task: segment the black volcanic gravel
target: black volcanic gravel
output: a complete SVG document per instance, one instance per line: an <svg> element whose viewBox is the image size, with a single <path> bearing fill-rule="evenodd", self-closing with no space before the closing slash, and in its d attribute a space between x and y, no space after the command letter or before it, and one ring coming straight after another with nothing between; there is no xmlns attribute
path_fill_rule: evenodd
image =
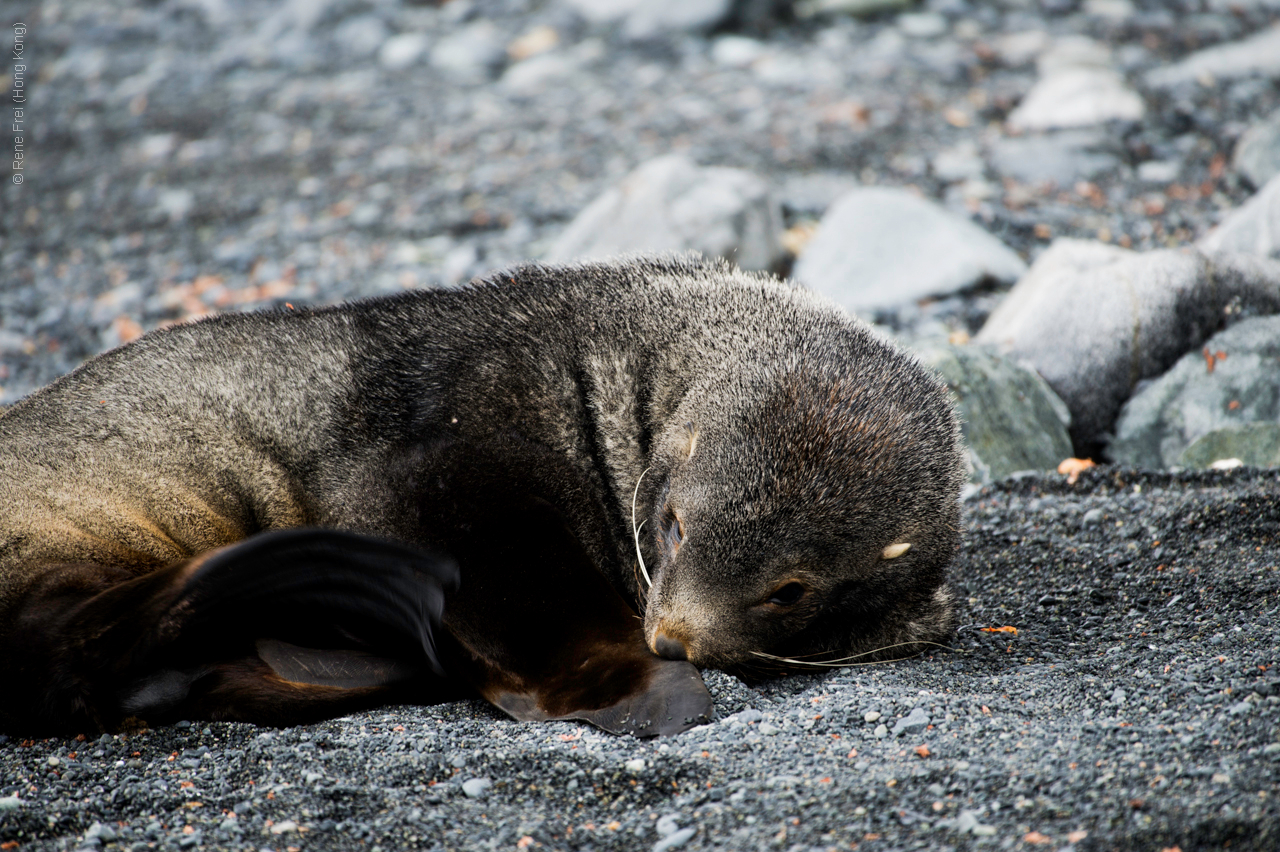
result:
<svg viewBox="0 0 1280 852"><path fill-rule="evenodd" d="M286 730L198 723L128 735L0 744L0 797L0 826L0 838L24 849L268 848L275 849L648 849L682 839L681 849L999 849L1158 850L1163 848L1275 850L1280 837L1280 492L1274 472L1154 474L1104 468L1086 473L1075 486L1056 475L1011 480L983 490L967 502L966 541L953 568L965 623L950 648L922 658L748 685L718 672L707 673L719 716L712 724L657 742L618 738L573 723L518 724L477 702L423 708L399 707Z"/></svg>

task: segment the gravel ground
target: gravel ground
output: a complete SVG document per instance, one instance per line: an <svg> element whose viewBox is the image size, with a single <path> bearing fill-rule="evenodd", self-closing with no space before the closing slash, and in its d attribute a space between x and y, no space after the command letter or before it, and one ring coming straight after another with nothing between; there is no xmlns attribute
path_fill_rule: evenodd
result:
<svg viewBox="0 0 1280 852"><path fill-rule="evenodd" d="M707 673L719 716L712 724L657 742L614 737L572 723L519 724L478 702L424 708L399 707L276 732L239 724L186 725L128 735L0 744L0 796L0 828L0 839L27 849L119 848L426 849L712 849L847 849L1048 848L1058 850L1275 849L1280 842L1280 573L1280 510L1274 473L1155 474L1110 469L1087 472L1074 486L1057 476L1019 478L986 489L968 500L967 538L953 571L967 608L952 648L909 661L746 685L722 673Z"/></svg>
<svg viewBox="0 0 1280 852"><path fill-rule="evenodd" d="M641 45L585 24L556 3L453 1L441 8L382 2L52 2L0 5L7 18L26 21L29 94L26 182L0 188L0 402L9 402L145 328L217 310L327 302L414 286L447 285L490 267L537 255L583 205L647 157L682 149L702 163L748 167L780 186L791 226L818 216L838 178L910 186L971 214L1030 261L1055 236L1105 237L1138 248L1190 242L1253 191L1223 163L1243 130L1280 105L1280 88L1260 77L1147 90L1143 74L1199 48L1240 39L1280 17L1263 3L1138 2L1128 17L1086 14L1076 2L939 3L950 29L940 38L910 38L894 20L816 19L755 32L764 53L743 64L741 42L692 34ZM1276 849L1280 836L1280 508L1274 471L1163 475L1102 469L1069 486L1056 475L999 483L967 501L967 540L953 570L969 608L952 648L923 659L750 685L711 671L718 721L658 743L615 738L573 724L516 725L481 703L391 709L283 731L203 723L90 740L0 741L0 848L273 848L825 849L829 848ZM1002 37L1033 29L1090 36L1114 47L1115 63L1146 101L1147 118L1093 129L1091 177L1060 188L1013 177L1001 123L1037 78L1032 59L1001 53ZM904 311L899 323L929 316L973 331L999 294L979 293ZM509 75L542 26L558 34L542 91ZM397 67L388 38L421 31L434 49L465 33L474 47ZM988 192L938 174L939 155L974 144ZM1138 168L1146 161L1176 164L1174 183L1140 181Z"/></svg>

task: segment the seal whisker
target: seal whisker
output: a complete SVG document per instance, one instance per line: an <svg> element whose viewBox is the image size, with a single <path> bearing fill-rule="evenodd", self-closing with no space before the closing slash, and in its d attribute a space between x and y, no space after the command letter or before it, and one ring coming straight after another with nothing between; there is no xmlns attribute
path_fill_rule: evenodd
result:
<svg viewBox="0 0 1280 852"><path fill-rule="evenodd" d="M639 488L644 476L653 468L647 467L640 476L633 491L632 512L631 520L633 529L633 536L635 544L637 558L639 562L640 570L647 585L652 588L653 583L647 571L641 551L639 540L639 533L647 519L637 527L635 523L635 514Z"/></svg>
<svg viewBox="0 0 1280 852"><path fill-rule="evenodd" d="M848 667L866 665L872 665L884 662L895 662L911 658L909 657L898 658L891 660L884 660L861 662L850 662L860 658L898 647L926 645L932 645L936 647L951 650L948 646L935 642L921 640L910 642L897 643L870 650L859 654L822 661L807 660L774 655L758 651L753 651L752 655L771 661L802 667Z"/></svg>

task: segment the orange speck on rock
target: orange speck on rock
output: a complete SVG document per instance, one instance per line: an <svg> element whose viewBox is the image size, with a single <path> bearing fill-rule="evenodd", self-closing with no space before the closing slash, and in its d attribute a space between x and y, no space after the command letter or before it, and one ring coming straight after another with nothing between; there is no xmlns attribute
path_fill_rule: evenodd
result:
<svg viewBox="0 0 1280 852"><path fill-rule="evenodd" d="M921 745L914 749L915 753L920 757L923 758L929 757L931 753L927 745Z"/></svg>
<svg viewBox="0 0 1280 852"><path fill-rule="evenodd" d="M1025 843L1038 845L1043 844L1047 844L1052 842L1051 838L1037 831L1031 831L1024 835L1023 840Z"/></svg>
<svg viewBox="0 0 1280 852"><path fill-rule="evenodd" d="M981 632L1002 633L1009 633L1015 635L1019 634L1017 627L1007 626L993 627L987 627L981 628Z"/></svg>

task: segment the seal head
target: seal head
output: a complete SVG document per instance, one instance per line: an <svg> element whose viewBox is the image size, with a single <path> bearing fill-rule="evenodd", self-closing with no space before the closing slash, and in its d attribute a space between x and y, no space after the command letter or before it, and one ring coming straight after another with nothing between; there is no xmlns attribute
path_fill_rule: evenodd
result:
<svg viewBox="0 0 1280 852"><path fill-rule="evenodd" d="M645 533L656 552L645 616L646 641L658 655L746 673L904 657L947 638L953 625L951 596L945 584L945 569L959 542L959 491L964 478L959 426L943 386L908 356L854 325L849 334L817 336L782 358L763 355L757 363L727 365L693 388L655 449L654 498Z"/></svg>

